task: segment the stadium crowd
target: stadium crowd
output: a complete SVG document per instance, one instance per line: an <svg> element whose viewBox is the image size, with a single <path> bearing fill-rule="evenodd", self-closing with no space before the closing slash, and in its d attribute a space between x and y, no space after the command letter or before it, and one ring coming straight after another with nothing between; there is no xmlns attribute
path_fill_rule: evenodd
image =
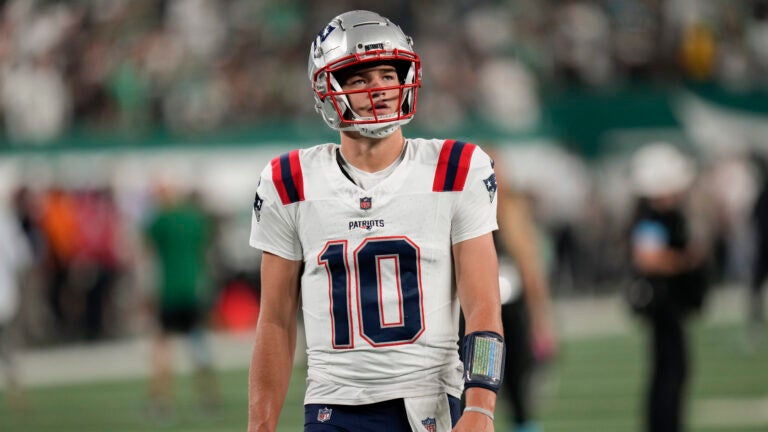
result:
<svg viewBox="0 0 768 432"><path fill-rule="evenodd" d="M0 109L6 141L43 142L74 130L119 131L135 135L159 127L189 133L282 120L302 120L312 115L311 95L306 90L306 42L332 11L360 7L355 1L325 1L322 8L309 7L309 0L227 0L100 1L8 0L0 3ZM379 4L380 12L400 23L419 43L418 49L424 61L424 86L417 124L434 128L457 124L471 116L484 115L511 130L527 129L539 122L541 95L572 84L606 89L630 80L674 81L684 79L714 81L739 89L765 85L768 68L768 3L764 0L737 2L682 0L522 0L514 1L468 0L448 3L395 1ZM453 62L457 54L467 61Z"/></svg>

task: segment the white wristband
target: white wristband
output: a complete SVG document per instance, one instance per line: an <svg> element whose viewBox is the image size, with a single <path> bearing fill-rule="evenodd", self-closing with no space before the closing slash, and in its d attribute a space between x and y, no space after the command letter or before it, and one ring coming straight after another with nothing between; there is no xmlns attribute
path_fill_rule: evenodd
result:
<svg viewBox="0 0 768 432"><path fill-rule="evenodd" d="M464 412L477 412L483 414L487 416L492 420L494 420L494 416L493 412L483 408L475 406L467 406L464 408Z"/></svg>

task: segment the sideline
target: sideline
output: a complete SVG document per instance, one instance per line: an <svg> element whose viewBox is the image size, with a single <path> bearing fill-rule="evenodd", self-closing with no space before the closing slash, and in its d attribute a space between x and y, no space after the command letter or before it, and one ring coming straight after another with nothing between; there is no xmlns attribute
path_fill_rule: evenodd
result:
<svg viewBox="0 0 768 432"><path fill-rule="evenodd" d="M22 386L29 387L148 377L150 356L150 339L146 335L112 341L25 350L18 352L16 360ZM556 299L554 306L555 315L561 339L573 339L625 333L635 324L620 296L615 294L609 296L585 298ZM217 370L243 369L248 367L252 348L253 332L234 334L209 331L208 335ZM710 323L720 324L741 321L746 288L734 286L716 287L711 294L703 319ZM185 342L179 337L173 339L176 371L184 373L191 371ZM300 325L295 359L297 366L306 363L303 329ZM0 390L5 385L0 379Z"/></svg>

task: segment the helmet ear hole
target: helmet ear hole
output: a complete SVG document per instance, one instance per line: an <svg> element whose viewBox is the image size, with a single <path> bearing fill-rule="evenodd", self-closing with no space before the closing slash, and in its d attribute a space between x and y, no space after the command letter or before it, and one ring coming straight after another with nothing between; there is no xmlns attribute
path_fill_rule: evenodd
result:
<svg viewBox="0 0 768 432"><path fill-rule="evenodd" d="M314 82L314 87L317 92L322 93L326 93L328 90L326 83L327 82L326 73L327 72L321 71L318 75Z"/></svg>

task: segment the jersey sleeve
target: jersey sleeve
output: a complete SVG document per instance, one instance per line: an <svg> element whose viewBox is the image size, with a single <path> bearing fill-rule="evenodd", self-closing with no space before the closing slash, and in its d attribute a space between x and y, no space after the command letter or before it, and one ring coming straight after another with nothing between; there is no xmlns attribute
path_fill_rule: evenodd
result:
<svg viewBox="0 0 768 432"><path fill-rule="evenodd" d="M483 235L498 229L496 213L497 209L497 184L492 159L478 147L473 153L469 170L464 187L455 206L452 217L451 240L453 244Z"/></svg>
<svg viewBox="0 0 768 432"><path fill-rule="evenodd" d="M279 256L286 259L299 261L303 259L303 255L296 224L297 203L284 205L273 181L271 169L268 165L262 172L256 191L253 205L250 238L249 244L253 247Z"/></svg>

